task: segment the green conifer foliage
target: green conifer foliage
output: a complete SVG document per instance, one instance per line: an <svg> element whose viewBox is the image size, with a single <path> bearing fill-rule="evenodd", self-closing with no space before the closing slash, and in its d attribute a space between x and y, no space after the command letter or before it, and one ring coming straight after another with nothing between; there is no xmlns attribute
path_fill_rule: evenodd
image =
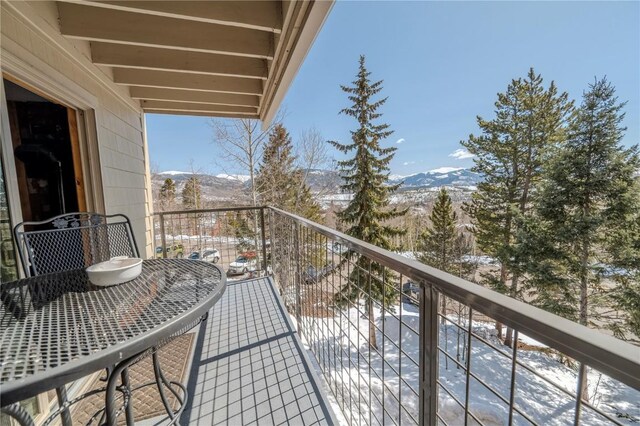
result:
<svg viewBox="0 0 640 426"><path fill-rule="evenodd" d="M523 259L525 255L514 241L519 230L518 224L532 213L532 195L540 181L542 166L559 142L563 140L566 118L573 107L566 93L559 94L554 82L545 89L542 77L531 69L526 77L511 81L505 93L499 93L494 118L488 121L478 116L477 122L482 132L480 136L470 135L469 139L461 142L475 157L473 170L484 177L472 199L465 207L473 222L476 241L480 249L500 262L501 270L499 277L488 274L483 275L484 281L499 291L518 298L522 297ZM506 344L511 345L511 330L507 330Z"/></svg>
<svg viewBox="0 0 640 426"><path fill-rule="evenodd" d="M164 207L171 205L175 202L176 193L176 189L175 182L170 178L166 178L161 187L159 193L161 204Z"/></svg>
<svg viewBox="0 0 640 426"><path fill-rule="evenodd" d="M302 172L295 164L296 157L293 153L293 144L290 136L283 124L278 124L273 129L265 146L262 160L256 178L256 184L261 202L266 205L274 206L315 221L321 221L321 210L319 205L315 200L308 186L304 180Z"/></svg>
<svg viewBox="0 0 640 426"><path fill-rule="evenodd" d="M200 182L198 178L192 175L185 183L182 193L182 198L185 209L189 210L198 209L202 208L202 204L201 187Z"/></svg>
<svg viewBox="0 0 640 426"><path fill-rule="evenodd" d="M604 276L611 277L623 284L619 292L628 296L619 298L621 306L628 302L630 308L634 306L633 298L638 282L632 279L633 271L638 271L640 266L640 234L638 221L640 194L637 178L633 176L640 168L637 146L625 149L621 144L625 129L622 125L624 103L620 103L615 95L615 88L605 79L595 81L583 95L582 103L572 118L566 142L545 169L545 181L540 192L536 218L529 222L534 232L528 232L527 236L536 233L541 236L536 242L539 248L531 263L540 266L529 268L534 281L537 298L533 301L546 309L587 325L599 318L610 291L602 282ZM629 319L633 322L638 320L636 311L635 319L632 311Z"/></svg>
<svg viewBox="0 0 640 426"><path fill-rule="evenodd" d="M457 216L453 209L451 199L445 187L440 189L432 211L429 217L432 225L426 229L421 236L419 247L418 260L426 264L441 270L452 273L455 264L457 260L455 246L458 235L456 228Z"/></svg>
<svg viewBox="0 0 640 426"><path fill-rule="evenodd" d="M385 249L395 249L391 238L403 234L402 230L388 225L388 220L404 215L407 211L388 207L388 197L398 186L388 185L389 165L397 148L392 147L386 148L381 146L381 142L392 134L388 124L375 124L382 114L378 111L388 98L374 99L382 89L382 81L372 82L365 64L365 57L361 56L359 62L359 71L351 86L340 86L347 95L351 105L340 112L357 120L357 129L351 132L351 142L344 144L332 140L331 144L343 153L350 154L351 158L338 162L343 180L342 188L343 192L353 194L353 198L345 209L338 213L338 218L346 227L346 233L352 236ZM337 302L343 305L363 300L370 323L369 343L373 347L377 347L373 322L373 302L384 303L386 307L396 302L398 296L397 285L391 285L394 278L388 269L363 257L348 253L350 259L356 259L347 284L336 295Z"/></svg>

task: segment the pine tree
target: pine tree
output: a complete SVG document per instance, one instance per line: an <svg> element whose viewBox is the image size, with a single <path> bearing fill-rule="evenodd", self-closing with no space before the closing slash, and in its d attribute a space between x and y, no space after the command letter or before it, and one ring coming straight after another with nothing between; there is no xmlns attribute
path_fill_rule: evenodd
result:
<svg viewBox="0 0 640 426"><path fill-rule="evenodd" d="M640 247L634 248L625 242L633 243L636 226L634 220L638 210L639 186L634 174L640 167L637 147L626 149L620 145L625 129L622 125L624 103L619 103L615 94L615 88L605 79L595 81L583 95L583 101L573 118L568 133L568 138L556 157L551 161L545 171L546 179L541 191L537 212L540 219L535 228L542 229L547 241L546 252L540 253L548 266L546 270L534 270L540 286L545 282L553 283L549 288L540 287L545 297L558 299L549 303L554 311L588 326L591 318L598 315L596 307L590 308L589 299L607 292L601 285L602 275L615 263L631 266L631 259L640 252Z"/></svg>
<svg viewBox="0 0 640 426"><path fill-rule="evenodd" d="M265 146L262 160L256 178L256 184L262 203L283 209L315 221L319 221L321 217L319 204L315 201L308 186L304 180L302 171L295 165L296 157L293 153L293 145L290 135L282 124L278 124L273 129Z"/></svg>
<svg viewBox="0 0 640 426"><path fill-rule="evenodd" d="M161 187L159 193L159 197L161 206L163 210L168 207L173 205L175 202L176 193L176 189L175 182L170 178L166 178Z"/></svg>
<svg viewBox="0 0 640 426"><path fill-rule="evenodd" d="M563 139L566 117L573 107L566 93L559 94L553 81L545 90L542 77L531 69L526 78L511 81L505 93L499 93L495 106L496 117L489 121L478 117L477 121L482 132L481 136L470 135L469 139L461 142L475 157L473 171L482 175L484 179L465 208L473 220L473 229L479 249L500 261L501 271L498 277L487 274L483 276L485 282L501 292L517 298L522 297L523 259L526 255L515 243L519 223L531 213L531 197L540 181L542 166L552 150ZM512 330L507 329L505 344L512 346Z"/></svg>
<svg viewBox="0 0 640 426"><path fill-rule="evenodd" d="M617 242L612 248L612 256L613 278L616 282L617 286L610 295L609 300L614 308L622 312L622 321L609 321L609 327L616 337L640 343L640 205L636 209L635 218L629 222L627 227L621 227L612 232L610 240Z"/></svg>
<svg viewBox="0 0 640 426"><path fill-rule="evenodd" d="M236 248L238 252L243 253L256 250L256 233L251 228L249 224L251 222L256 222L257 218L249 210L245 215L243 211L238 211L230 220L230 225L233 230L236 240Z"/></svg>
<svg viewBox="0 0 640 426"><path fill-rule="evenodd" d="M471 267L465 258L470 252L471 247L467 238L457 230L458 218L453 208L451 199L445 187L442 187L429 217L431 224L421 235L418 245L417 259L421 262L446 272L463 277L467 275ZM442 296L441 301L442 321L444 324L447 309L446 298Z"/></svg>
<svg viewBox="0 0 640 426"><path fill-rule="evenodd" d="M456 260L454 257L454 246L458 234L456 229L457 215L453 209L451 199L446 189L443 186L440 190L432 211L429 217L431 225L422 233L418 247L418 260L424 263L446 272L452 273L453 266Z"/></svg>
<svg viewBox="0 0 640 426"><path fill-rule="evenodd" d="M201 189L200 182L198 178L192 175L186 182L182 192L182 199L185 209L189 210L198 209L202 208L201 199Z"/></svg>
<svg viewBox="0 0 640 426"><path fill-rule="evenodd" d="M389 165L397 148L383 148L380 143L392 133L387 124L377 124L373 122L382 116L378 109L386 102L387 98L375 100L374 96L382 90L382 81L370 82L370 72L366 69L364 56L360 56L358 74L352 86L340 86L353 104L340 112L356 119L359 127L351 133L351 143L345 144L333 141L332 145L345 154L354 153L352 158L338 162L343 180L341 188L344 192L354 194L346 209L338 213L338 217L347 227L346 233L352 236L385 249L394 249L391 238L403 234L402 230L385 224L388 220L404 215L407 210L388 209L388 197L399 185L388 185ZM388 306L397 300L398 292L392 284L393 277L388 269L366 258L349 253L349 258L358 258L347 283L336 295L337 302L344 305L364 299L367 316L369 320L369 345L377 349L373 312L373 302L383 303Z"/></svg>
<svg viewBox="0 0 640 426"><path fill-rule="evenodd" d="M542 187L537 210L539 223L534 226L544 230L549 242L542 254L546 268L532 271L544 302L557 312L584 325L594 325L591 320L600 319L600 312L610 292L602 283L603 273L618 261L624 261L621 248L634 230L634 219L639 207L639 189L634 174L640 167L637 145L626 150L621 144L625 129L622 125L624 103L619 103L613 86L604 79L595 81L583 95L582 103L572 118L566 141L558 153L545 169L545 182ZM583 398L587 399L587 379L583 383Z"/></svg>

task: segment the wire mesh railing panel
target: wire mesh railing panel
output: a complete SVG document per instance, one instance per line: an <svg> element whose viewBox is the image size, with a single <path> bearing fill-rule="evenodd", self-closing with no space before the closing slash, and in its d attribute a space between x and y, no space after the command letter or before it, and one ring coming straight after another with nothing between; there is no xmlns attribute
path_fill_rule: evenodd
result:
<svg viewBox="0 0 640 426"><path fill-rule="evenodd" d="M268 252L269 241L263 237L267 226L264 221L263 210L259 208L243 208L237 209L202 210L192 211L164 212L155 215L155 238L154 257L159 258L185 258L215 263L224 269L230 279L239 279L261 275L269 266Z"/></svg>
<svg viewBox="0 0 640 426"><path fill-rule="evenodd" d="M306 346L313 356L339 410L349 425L491 425L638 424L640 419L640 349L453 276L357 240L333 230L274 208L243 208L160 213L156 215L156 257L198 256L214 261L203 253L214 251L232 279L266 272L273 275L286 307ZM242 256L256 262L246 269L232 270ZM509 334L513 343L504 344Z"/></svg>
<svg viewBox="0 0 640 426"><path fill-rule="evenodd" d="M314 356L340 410L348 424L536 425L561 424L632 424L640 422L640 386L628 386L624 382L638 382L631 373L616 367L615 362L623 362L634 371L640 371L640 349L538 310L399 256L365 244L337 232L276 209L269 211L273 273L302 338ZM598 372L588 364L604 366L618 378ZM504 344L507 334L512 335L512 344Z"/></svg>
<svg viewBox="0 0 640 426"><path fill-rule="evenodd" d="M402 283L400 275L364 256L351 252L338 241L299 225L278 214L271 214L273 271L289 310L296 320L301 337L315 357L339 407L349 424L417 424L419 416L418 309L418 295L409 293L400 301ZM379 294L377 298L368 297L371 293Z"/></svg>

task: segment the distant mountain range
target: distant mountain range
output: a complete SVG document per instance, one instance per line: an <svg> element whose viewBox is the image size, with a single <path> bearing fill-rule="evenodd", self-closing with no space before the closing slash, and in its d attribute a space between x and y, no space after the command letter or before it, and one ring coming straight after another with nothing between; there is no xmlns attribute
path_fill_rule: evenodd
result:
<svg viewBox="0 0 640 426"><path fill-rule="evenodd" d="M454 187L464 191L475 191L477 184L481 179L480 175L463 168L443 167L424 172L403 176L391 175L390 183L401 183L400 191L409 191L431 190L443 186ZM204 198L210 201L218 201L233 200L239 203L250 200L247 185L248 175L234 175L220 174L216 175L202 174L196 174L201 183L202 191ZM313 191L327 193L339 193L341 180L339 172L332 170L324 170L314 169L308 171L307 180ZM176 182L177 192L181 193L185 183L193 174L189 172L179 171L166 171L151 175L154 191L158 191L165 179L170 178Z"/></svg>
<svg viewBox="0 0 640 426"><path fill-rule="evenodd" d="M395 176L392 182L397 183L402 182L401 188L410 188L414 189L421 188L431 188L445 186L463 187L471 189L475 189L478 183L481 179L480 175L463 168L443 167L437 169L405 176Z"/></svg>

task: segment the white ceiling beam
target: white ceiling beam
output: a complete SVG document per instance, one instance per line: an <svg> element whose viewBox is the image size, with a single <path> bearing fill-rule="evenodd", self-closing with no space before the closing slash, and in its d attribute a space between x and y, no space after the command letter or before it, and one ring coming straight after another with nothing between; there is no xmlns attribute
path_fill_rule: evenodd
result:
<svg viewBox="0 0 640 426"><path fill-rule="evenodd" d="M282 32L282 2L277 0L241 1L139 1L134 0L124 1L99 1L91 0L88 2L97 7L148 14L158 16L183 19L200 22L240 27L276 33ZM68 3L87 4L87 0L61 0Z"/></svg>
<svg viewBox="0 0 640 426"><path fill-rule="evenodd" d="M225 93L205 92L159 88L141 87L130 87L130 94L133 99L167 101L174 101L194 103L252 107L255 109L259 106L259 96Z"/></svg>
<svg viewBox="0 0 640 426"><path fill-rule="evenodd" d="M256 79L231 77L210 75L188 74L176 72L164 71L131 69L123 68L113 68L114 83L122 85L136 86L154 88L182 89L192 91L231 93L261 96L263 88L263 81Z"/></svg>
<svg viewBox="0 0 640 426"><path fill-rule="evenodd" d="M202 52L267 59L272 59L274 52L274 35L270 33L244 28L185 20L97 7L89 5L69 3L58 3L61 33L67 37L87 40L139 46L157 47L186 50L194 52Z"/></svg>
<svg viewBox="0 0 640 426"><path fill-rule="evenodd" d="M276 33L282 32L282 4L279 0L237 1L144 1L135 0L117 1L89 0L58 0L67 3L85 4L89 3L96 7L142 13L170 18L187 19L193 21L232 26Z"/></svg>
<svg viewBox="0 0 640 426"><path fill-rule="evenodd" d="M96 42L91 44L92 62L98 65L127 68L172 71L200 74L219 75L247 78L266 79L267 71L266 60L253 58L239 57L178 50L135 46L130 46Z"/></svg>
<svg viewBox="0 0 640 426"><path fill-rule="evenodd" d="M223 118L238 118L255 119L259 119L258 115L241 114L229 113L218 112L210 113L212 112L190 111L178 111L166 110L148 109L144 109L144 113L164 114L175 115L198 116L210 117Z"/></svg>
<svg viewBox="0 0 640 426"><path fill-rule="evenodd" d="M230 106L226 105L203 104L199 104L184 102L162 101L149 101L143 100L141 103L141 107L146 110L162 110L167 111L196 112L209 113L213 114L218 113L231 113L241 115L257 115L257 107Z"/></svg>

